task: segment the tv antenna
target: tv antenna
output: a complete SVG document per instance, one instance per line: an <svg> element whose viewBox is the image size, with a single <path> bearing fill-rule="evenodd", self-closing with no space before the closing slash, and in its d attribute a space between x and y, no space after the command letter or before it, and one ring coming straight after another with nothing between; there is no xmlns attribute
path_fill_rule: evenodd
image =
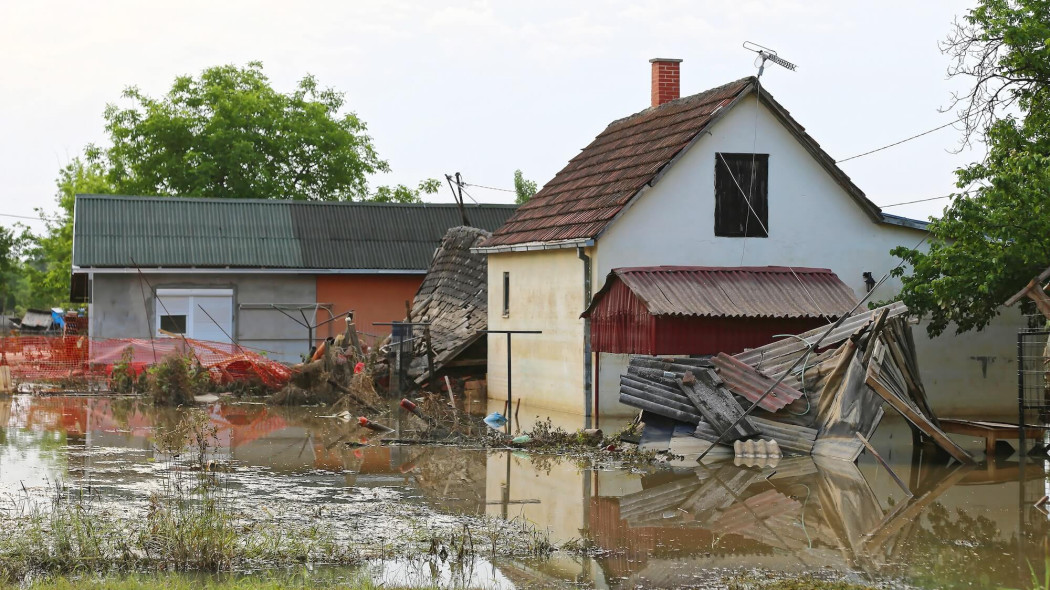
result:
<svg viewBox="0 0 1050 590"><path fill-rule="evenodd" d="M757 64L759 69L758 76L759 78L764 70L764 65L766 61L772 62L791 71L795 71L797 66L794 64L778 56L776 51L753 42L745 41L742 45L743 48L758 54L756 61L761 61Z"/></svg>

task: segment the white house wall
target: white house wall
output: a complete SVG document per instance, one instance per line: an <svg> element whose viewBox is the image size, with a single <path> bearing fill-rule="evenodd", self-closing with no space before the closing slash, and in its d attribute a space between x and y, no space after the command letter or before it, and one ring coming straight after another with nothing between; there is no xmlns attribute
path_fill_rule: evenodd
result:
<svg viewBox="0 0 1050 590"><path fill-rule="evenodd" d="M641 196L598 238L595 273L601 283L611 268L660 265L750 266L779 265L829 268L860 297L866 292L862 272L870 272L877 279L900 261L888 253L897 245L915 246L924 234L918 230L875 223L764 107L759 108L757 140L755 135L756 101L752 95L730 111L675 164L658 183ZM935 409L943 414L1006 413L1015 405L1015 333L1021 319L1015 314L1009 314L986 331L958 336L943 336L930 343L922 326L915 327L920 366ZM717 152L749 153L768 153L768 238L728 238L714 236L714 176ZM599 389L606 412L623 413L628 408L609 405L618 392L618 373L626 358L622 355L602 355ZM871 299L887 299L899 292L900 281L890 278Z"/></svg>

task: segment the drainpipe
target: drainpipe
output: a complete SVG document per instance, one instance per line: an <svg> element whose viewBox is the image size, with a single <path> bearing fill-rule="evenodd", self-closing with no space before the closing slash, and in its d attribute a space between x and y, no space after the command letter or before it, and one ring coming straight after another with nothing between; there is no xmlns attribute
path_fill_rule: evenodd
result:
<svg viewBox="0 0 1050 590"><path fill-rule="evenodd" d="M591 344L591 326L589 318L584 318L584 400L585 428L591 428L593 403L592 402L592 367ZM577 246L578 258L583 262L584 280L583 284L584 290L584 309L588 308L591 301L592 290L591 277L591 259L585 252L584 246Z"/></svg>

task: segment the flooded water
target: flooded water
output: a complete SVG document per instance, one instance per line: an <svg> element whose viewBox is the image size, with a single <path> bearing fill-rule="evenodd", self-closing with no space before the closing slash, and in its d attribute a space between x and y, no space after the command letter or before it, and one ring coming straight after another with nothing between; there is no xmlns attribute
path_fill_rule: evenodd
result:
<svg viewBox="0 0 1050 590"><path fill-rule="evenodd" d="M227 475L227 500L242 509L290 521L318 513L371 556L368 574L387 584L426 583L494 588L561 587L629 588L642 587L723 587L723 575L755 568L789 573L816 572L857 581L890 582L925 588L1029 587L1032 567L1041 575L1050 520L1033 504L1050 489L1050 461L1006 457L971 468L951 467L913 450L910 432L905 423L886 419L871 441L915 494L909 498L868 454L855 464L806 457L788 458L769 468L738 466L732 462L625 469L612 465L523 452L472 450L438 446L360 445L363 434L356 425L318 416L325 410L218 403L206 406L218 440L215 461L233 466ZM155 444L158 428L178 423L179 413L126 398L18 396L0 399L0 504L27 497L48 498L58 484L91 492L128 510L144 507L149 491L161 484L162 461ZM552 543L574 547L544 559L478 559L465 569L436 558L380 558L427 531L450 531L484 516L530 523L549 533ZM980 457L982 441L959 438Z"/></svg>

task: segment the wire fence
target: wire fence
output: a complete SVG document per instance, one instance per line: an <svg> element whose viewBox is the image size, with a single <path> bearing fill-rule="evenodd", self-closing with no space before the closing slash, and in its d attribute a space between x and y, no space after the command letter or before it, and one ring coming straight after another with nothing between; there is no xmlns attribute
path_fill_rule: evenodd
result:
<svg viewBox="0 0 1050 590"><path fill-rule="evenodd" d="M91 340L85 336L71 335L51 336L22 335L0 337L0 365L9 366L12 379L23 382L46 383L65 383L75 380L83 380L91 383L106 382L116 366L124 366L135 375L173 355L190 357L208 371L216 384L228 384L249 381L259 381L272 388L280 388L289 380L291 373L287 366L234 344L180 338Z"/></svg>
<svg viewBox="0 0 1050 590"><path fill-rule="evenodd" d="M1018 402L1019 424L1050 425L1050 347L1047 342L1050 337L1050 329L1039 327L1019 330L1017 344L1018 366Z"/></svg>

